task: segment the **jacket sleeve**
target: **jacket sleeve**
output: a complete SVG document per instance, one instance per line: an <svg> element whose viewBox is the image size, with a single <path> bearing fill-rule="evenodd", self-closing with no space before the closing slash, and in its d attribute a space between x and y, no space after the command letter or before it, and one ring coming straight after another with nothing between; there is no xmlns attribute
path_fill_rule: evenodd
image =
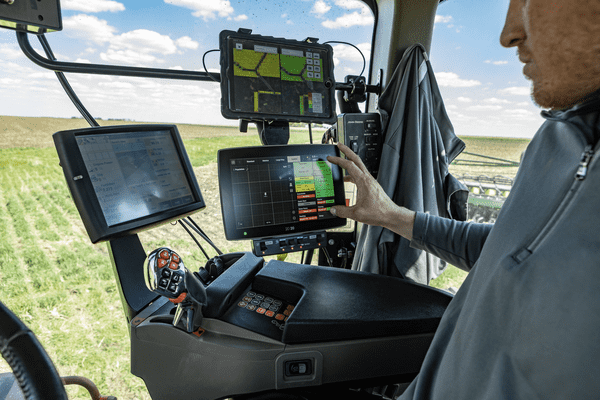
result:
<svg viewBox="0 0 600 400"><path fill-rule="evenodd" d="M410 245L414 248L426 251L465 271L470 271L479 257L482 248L493 225L458 221L423 213L417 211L413 232L413 238Z"/></svg>

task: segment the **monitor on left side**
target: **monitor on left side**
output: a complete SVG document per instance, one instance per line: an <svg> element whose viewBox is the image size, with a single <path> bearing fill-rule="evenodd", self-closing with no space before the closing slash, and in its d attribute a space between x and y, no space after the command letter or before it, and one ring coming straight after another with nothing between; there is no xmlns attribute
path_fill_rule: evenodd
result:
<svg viewBox="0 0 600 400"><path fill-rule="evenodd" d="M61 165L71 193L91 241L95 243L138 232L185 216L202 209L205 205L190 162L176 126L172 125L122 125L81 129L56 132L53 137Z"/></svg>

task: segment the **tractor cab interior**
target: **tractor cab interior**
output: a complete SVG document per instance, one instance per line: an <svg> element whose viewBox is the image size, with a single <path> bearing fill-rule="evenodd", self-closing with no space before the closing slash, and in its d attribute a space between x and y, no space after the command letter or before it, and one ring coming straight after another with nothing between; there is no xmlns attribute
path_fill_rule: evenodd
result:
<svg viewBox="0 0 600 400"><path fill-rule="evenodd" d="M394 112L387 110L383 119L378 105L381 96L398 97L391 80L404 78L398 66L406 62L405 51L418 45L420 83L426 74L438 0L362 0L374 14L374 25L369 66L364 75L347 75L344 80L335 82L333 48L313 37L302 40L275 38L245 29L222 30L219 40L220 73L64 62L55 58L44 34L62 29L59 1L37 2L42 8L32 9L29 2L0 2L0 17L17 35L20 47L33 63L56 72L68 95L92 127L58 132L53 137L69 190L92 244L106 241L131 340L131 373L143 379L152 399L233 399L391 398L401 394L417 373L452 294L406 279L350 269L356 246L373 246L359 241L360 229L340 230L348 222L329 214L329 207L346 203L342 169L326 160L340 152L331 142L343 142L361 156L374 176L384 180L389 172L380 165L384 140ZM138 233L177 220L187 230L214 245L190 215L200 221L206 204L215 200L203 197L177 126L160 124L99 127L64 79L64 72L70 73L213 81L220 85L222 116L239 121L240 131L255 123L263 146L220 149L217 158L223 229L228 240L249 240L248 251L216 255L203 266L186 262L174 247L146 248ZM292 123L330 124L322 143L298 145L288 143ZM264 258L299 251L307 252L301 263ZM28 41L36 35L47 55L39 54ZM456 154L463 149L457 141L451 148ZM318 252L318 262L312 262L314 252Z"/></svg>

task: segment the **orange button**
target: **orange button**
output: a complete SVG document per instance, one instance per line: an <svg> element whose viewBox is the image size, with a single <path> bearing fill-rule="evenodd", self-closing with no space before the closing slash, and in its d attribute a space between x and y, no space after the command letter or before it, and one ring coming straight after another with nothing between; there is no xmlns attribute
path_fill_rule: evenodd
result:
<svg viewBox="0 0 600 400"><path fill-rule="evenodd" d="M157 264L159 268L165 267L168 263L168 260L160 258L157 260Z"/></svg>
<svg viewBox="0 0 600 400"><path fill-rule="evenodd" d="M248 304L248 303L244 301L240 301L238 304L239 307L245 308Z"/></svg>
<svg viewBox="0 0 600 400"><path fill-rule="evenodd" d="M186 298L187 294L187 292L183 292L175 299L170 299L168 300L175 304L181 303Z"/></svg>
<svg viewBox="0 0 600 400"><path fill-rule="evenodd" d="M294 306L290 304L290 305L287 306L287 310L293 311L295 307Z"/></svg>
<svg viewBox="0 0 600 400"><path fill-rule="evenodd" d="M276 320L282 320L286 317L282 314L280 314L278 313L275 317Z"/></svg>
<svg viewBox="0 0 600 400"><path fill-rule="evenodd" d="M266 311L268 311L264 308L260 307L256 309L256 312L260 314L265 314Z"/></svg>
<svg viewBox="0 0 600 400"><path fill-rule="evenodd" d="M168 260L170 256L168 251L166 250L164 250L160 252L159 255L160 258Z"/></svg>
<svg viewBox="0 0 600 400"><path fill-rule="evenodd" d="M265 313L265 315L269 317L273 317L273 316L275 313L273 311L269 310L268 309Z"/></svg>
<svg viewBox="0 0 600 400"><path fill-rule="evenodd" d="M291 311L289 310L284 310L283 313L284 315L289 316L291 313Z"/></svg>
<svg viewBox="0 0 600 400"><path fill-rule="evenodd" d="M171 257L172 261L174 261L178 263L180 262L180 258L176 253L172 253Z"/></svg>
<svg viewBox="0 0 600 400"><path fill-rule="evenodd" d="M175 262L171 262L169 265L169 268L173 270L177 270L179 265L179 264Z"/></svg>

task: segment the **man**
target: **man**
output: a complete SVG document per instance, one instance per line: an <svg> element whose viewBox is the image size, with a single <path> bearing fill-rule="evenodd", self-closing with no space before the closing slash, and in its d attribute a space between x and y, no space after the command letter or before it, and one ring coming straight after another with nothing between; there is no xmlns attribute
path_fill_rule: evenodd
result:
<svg viewBox="0 0 600 400"><path fill-rule="evenodd" d="M338 145L348 159L329 158L349 172L347 179L357 184L357 203L351 207L338 206L331 208L334 215L385 227L411 240L411 246L426 250L470 272L467 278L446 311L419 373L401 399L531 399L535 398L576 399L600 398L600 294L600 100L600 0L511 0L501 39L502 46L517 48L520 61L525 62L524 73L532 82L532 96L537 105L552 110L541 113L547 119L529 145L510 196L494 226L453 221L410 211L393 203L367 171L359 158L345 146Z"/></svg>

